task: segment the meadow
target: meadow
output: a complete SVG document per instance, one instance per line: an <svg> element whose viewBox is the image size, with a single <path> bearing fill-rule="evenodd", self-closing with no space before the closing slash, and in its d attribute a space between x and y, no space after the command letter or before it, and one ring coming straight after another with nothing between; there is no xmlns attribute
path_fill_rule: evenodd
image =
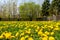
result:
<svg viewBox="0 0 60 40"><path fill-rule="evenodd" d="M0 40L60 40L60 21L57 22L53 21L0 21Z"/></svg>

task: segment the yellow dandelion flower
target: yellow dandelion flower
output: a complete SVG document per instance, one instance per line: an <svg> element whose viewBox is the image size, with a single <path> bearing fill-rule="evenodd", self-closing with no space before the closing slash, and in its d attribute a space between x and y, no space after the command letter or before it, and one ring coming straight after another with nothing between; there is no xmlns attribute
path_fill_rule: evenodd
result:
<svg viewBox="0 0 60 40"><path fill-rule="evenodd" d="M53 33L55 32L51 32L51 35L55 34Z"/></svg>
<svg viewBox="0 0 60 40"><path fill-rule="evenodd" d="M38 35L44 34L43 33L41 28L38 32Z"/></svg>
<svg viewBox="0 0 60 40"><path fill-rule="evenodd" d="M39 26L37 26L37 29L39 29Z"/></svg>
<svg viewBox="0 0 60 40"><path fill-rule="evenodd" d="M21 39L19 40L25 40L25 37L21 37Z"/></svg>
<svg viewBox="0 0 60 40"><path fill-rule="evenodd" d="M15 36L11 36L11 38L15 38Z"/></svg>
<svg viewBox="0 0 60 40"><path fill-rule="evenodd" d="M24 34L24 32L19 35L21 36L25 35Z"/></svg>
<svg viewBox="0 0 60 40"><path fill-rule="evenodd" d="M50 38L49 36L49 40L55 40L55 38L51 36Z"/></svg>
<svg viewBox="0 0 60 40"><path fill-rule="evenodd" d="M34 25L31 25L32 28Z"/></svg>
<svg viewBox="0 0 60 40"><path fill-rule="evenodd" d="M53 26L49 26L47 27L53 29Z"/></svg>
<svg viewBox="0 0 60 40"><path fill-rule="evenodd" d="M4 32L0 35L2 36L6 33Z"/></svg>
<svg viewBox="0 0 60 40"><path fill-rule="evenodd" d="M43 37L49 37L45 34L40 35Z"/></svg>
<svg viewBox="0 0 60 40"><path fill-rule="evenodd" d="M39 31L38 34L39 35L43 34L43 32L41 31Z"/></svg>
<svg viewBox="0 0 60 40"><path fill-rule="evenodd" d="M55 24L58 25L60 25L60 23Z"/></svg>
<svg viewBox="0 0 60 40"><path fill-rule="evenodd" d="M15 36L18 36L19 35L18 31Z"/></svg>
<svg viewBox="0 0 60 40"><path fill-rule="evenodd" d="M48 40L48 37L43 37L42 40Z"/></svg>
<svg viewBox="0 0 60 40"><path fill-rule="evenodd" d="M30 30L26 30L26 33L30 34L31 33Z"/></svg>
<svg viewBox="0 0 60 40"><path fill-rule="evenodd" d="M57 27L55 28L53 29L55 30L59 30L59 28Z"/></svg>
<svg viewBox="0 0 60 40"><path fill-rule="evenodd" d="M46 31L45 34L48 35L49 35L49 32Z"/></svg>
<svg viewBox="0 0 60 40"><path fill-rule="evenodd" d="M7 32L3 35L7 38L10 38L11 37L11 33L9 32L10 33Z"/></svg>
<svg viewBox="0 0 60 40"><path fill-rule="evenodd" d="M59 25L55 26L55 27L59 27L57 26Z"/></svg>
<svg viewBox="0 0 60 40"><path fill-rule="evenodd" d="M40 30L36 29L34 30L37 32Z"/></svg>
<svg viewBox="0 0 60 40"><path fill-rule="evenodd" d="M30 36L26 35L25 38L28 38Z"/></svg>
<svg viewBox="0 0 60 40"><path fill-rule="evenodd" d="M36 27L38 26L33 26Z"/></svg>
<svg viewBox="0 0 60 40"><path fill-rule="evenodd" d="M0 38L3 38L3 36L0 36Z"/></svg>
<svg viewBox="0 0 60 40"><path fill-rule="evenodd" d="M31 37L29 37L28 40L33 40L33 38Z"/></svg>

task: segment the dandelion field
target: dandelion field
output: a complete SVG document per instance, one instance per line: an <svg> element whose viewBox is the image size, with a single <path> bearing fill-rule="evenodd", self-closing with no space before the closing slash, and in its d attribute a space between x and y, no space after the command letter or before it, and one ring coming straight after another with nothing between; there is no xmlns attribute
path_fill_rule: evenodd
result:
<svg viewBox="0 0 60 40"><path fill-rule="evenodd" d="M21 22L19 21L10 21L12 22L8 21L1 21L0 24L0 40L60 40L60 22L47 21L45 22L46 21L42 22L43 21L39 22L41 21L35 21L37 22L33 21L24 21L26 22L22 21Z"/></svg>

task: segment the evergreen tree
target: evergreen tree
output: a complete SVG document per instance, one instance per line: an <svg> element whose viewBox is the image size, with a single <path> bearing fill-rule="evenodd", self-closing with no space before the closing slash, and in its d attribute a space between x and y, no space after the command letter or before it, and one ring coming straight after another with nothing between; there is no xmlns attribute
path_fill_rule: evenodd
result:
<svg viewBox="0 0 60 40"><path fill-rule="evenodd" d="M60 0L53 0L50 6L50 13L52 14L59 15L60 13Z"/></svg>
<svg viewBox="0 0 60 40"><path fill-rule="evenodd" d="M58 14L60 14L60 0L58 0Z"/></svg>
<svg viewBox="0 0 60 40"><path fill-rule="evenodd" d="M42 5L42 15L45 16L49 16L49 10L48 12L50 5L50 0L45 0L43 4Z"/></svg>

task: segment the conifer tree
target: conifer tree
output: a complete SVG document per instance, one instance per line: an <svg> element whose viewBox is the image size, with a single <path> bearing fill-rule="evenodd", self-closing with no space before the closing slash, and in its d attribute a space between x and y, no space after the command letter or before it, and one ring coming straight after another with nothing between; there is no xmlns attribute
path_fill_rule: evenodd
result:
<svg viewBox="0 0 60 40"><path fill-rule="evenodd" d="M50 5L50 0L44 0L44 3L42 5L42 15L45 16L49 16L49 10L48 12Z"/></svg>

